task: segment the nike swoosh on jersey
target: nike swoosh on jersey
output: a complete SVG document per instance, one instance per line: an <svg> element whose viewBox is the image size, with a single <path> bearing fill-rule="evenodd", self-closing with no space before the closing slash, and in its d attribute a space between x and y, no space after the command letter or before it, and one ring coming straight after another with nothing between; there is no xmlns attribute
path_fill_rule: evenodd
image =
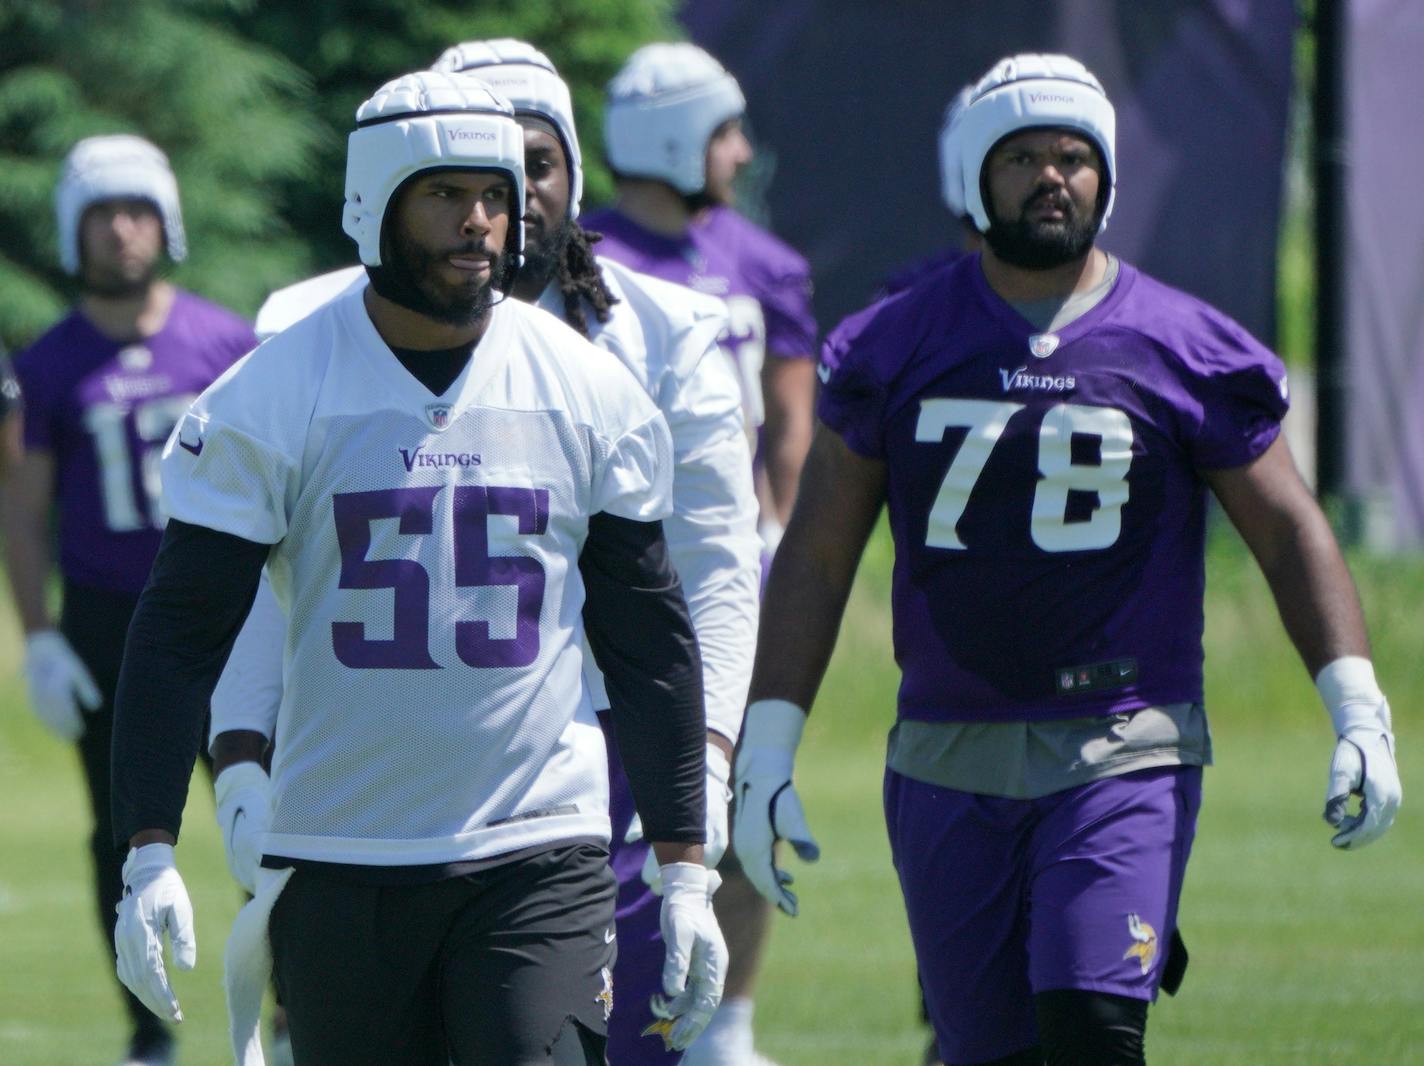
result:
<svg viewBox="0 0 1424 1066"><path fill-rule="evenodd" d="M205 443L201 437L196 444L189 443L180 437L178 441L178 445L195 456L200 456Z"/></svg>

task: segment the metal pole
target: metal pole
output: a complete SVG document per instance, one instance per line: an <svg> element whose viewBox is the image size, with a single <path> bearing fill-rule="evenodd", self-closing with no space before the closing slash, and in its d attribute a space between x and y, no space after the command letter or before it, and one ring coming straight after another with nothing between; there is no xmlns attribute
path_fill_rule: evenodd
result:
<svg viewBox="0 0 1424 1066"><path fill-rule="evenodd" d="M1346 237L1346 180L1347 133L1345 119L1345 0L1316 0L1314 26L1315 35L1314 140L1316 283L1317 483L1320 497L1339 497L1345 489L1344 420L1345 383L1346 299L1343 263Z"/></svg>

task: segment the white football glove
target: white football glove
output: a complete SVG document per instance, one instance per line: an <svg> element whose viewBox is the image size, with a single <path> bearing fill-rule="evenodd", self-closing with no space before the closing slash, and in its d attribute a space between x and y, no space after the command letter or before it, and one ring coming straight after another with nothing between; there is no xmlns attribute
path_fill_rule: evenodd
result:
<svg viewBox="0 0 1424 1066"><path fill-rule="evenodd" d="M667 1050L685 1050L709 1023L721 1001L729 955L712 907L712 896L721 883L720 875L697 863L670 863L661 868L663 895L660 917L661 933L666 947L662 979L664 996L654 996L649 1007L659 1020L644 1033L661 1033Z"/></svg>
<svg viewBox="0 0 1424 1066"><path fill-rule="evenodd" d="M1322 669L1316 678L1317 688L1333 722L1338 741L1331 761L1324 819L1339 830L1330 842L1343 850L1362 847L1381 836L1391 825L1403 796L1395 756L1389 705L1378 687L1370 660L1355 656L1339 658ZM1350 795L1361 797L1359 812L1352 815L1347 812Z"/></svg>
<svg viewBox="0 0 1424 1066"><path fill-rule="evenodd" d="M178 969L192 970L196 962L196 942L192 907L183 882L175 866L172 845L155 843L131 849L123 866L123 897L116 908L118 917L115 933L118 978L153 1014L176 1023L184 1019L178 1002L168 980L163 961L163 939L165 932L172 944L173 962Z"/></svg>
<svg viewBox="0 0 1424 1066"><path fill-rule="evenodd" d="M706 746L706 779L705 784L706 806L706 840L704 844L704 864L709 870L716 867L727 850L729 840L728 807L731 795L728 785L730 764L724 751L709 742ZM650 848L640 875L655 895L662 895L661 869L654 853ZM643 838L643 830L640 816L635 813L624 838L625 843L634 844Z"/></svg>
<svg viewBox="0 0 1424 1066"><path fill-rule="evenodd" d="M802 805L792 781L793 760L806 720L806 713L786 700L760 700L748 706L734 774L736 802L733 841L744 872L758 892L793 918L798 912L797 896L786 887L794 882L792 874L775 866L774 846L777 839L787 839L803 862L817 862L821 852L809 829Z"/></svg>
<svg viewBox="0 0 1424 1066"><path fill-rule="evenodd" d="M31 633L26 640L25 670L31 707L46 727L60 739L76 742L85 731L84 711L93 712L101 706L102 694L90 672L62 634L55 630L41 630Z"/></svg>
<svg viewBox="0 0 1424 1066"><path fill-rule="evenodd" d="M254 893L258 869L261 863L266 836L271 820L270 795L270 778L258 763L247 761L231 764L215 778L216 815L223 841L229 870L241 886L250 894Z"/></svg>

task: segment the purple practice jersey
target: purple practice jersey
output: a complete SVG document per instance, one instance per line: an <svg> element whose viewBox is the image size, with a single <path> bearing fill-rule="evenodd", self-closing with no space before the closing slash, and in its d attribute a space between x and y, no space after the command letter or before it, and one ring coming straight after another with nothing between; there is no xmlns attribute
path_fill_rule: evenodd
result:
<svg viewBox="0 0 1424 1066"><path fill-rule="evenodd" d="M811 280L807 261L779 239L731 209L719 206L708 210L682 237L672 238L648 231L615 209L601 210L582 217L583 228L604 235L595 252L641 272L722 298L728 305L730 321L727 333L719 342L737 364L751 424L761 424L761 370L765 357L801 358L814 356L818 331L811 307Z"/></svg>
<svg viewBox="0 0 1424 1066"><path fill-rule="evenodd" d="M55 492L59 516L59 568L65 579L90 588L135 594L141 593L158 547L165 518L160 509L159 455L171 430L199 392L257 343L249 325L233 313L180 290L161 331L138 342L116 342L104 336L78 311L71 313L16 358L16 371L22 386L25 448L51 453L54 460Z"/></svg>
<svg viewBox="0 0 1424 1066"><path fill-rule="evenodd" d="M1246 465L1272 444L1287 406L1284 367L1231 319L1123 264L1116 285L1098 305L1053 335L1039 332L990 289L975 254L929 272L920 283L847 319L825 344L818 414L857 453L886 463L888 510L896 551L893 591L895 654L903 672L898 713L917 720L1036 720L1105 714L1201 699L1206 486L1199 472Z"/></svg>

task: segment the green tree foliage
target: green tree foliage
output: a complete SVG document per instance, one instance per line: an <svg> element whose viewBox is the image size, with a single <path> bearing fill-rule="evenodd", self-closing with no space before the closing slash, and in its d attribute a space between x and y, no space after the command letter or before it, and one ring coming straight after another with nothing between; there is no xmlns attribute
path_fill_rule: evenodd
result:
<svg viewBox="0 0 1424 1066"><path fill-rule="evenodd" d="M682 36L673 18L674 0L263 0L0 0L0 339L12 348L29 341L59 317L74 295L73 284L58 267L52 197L61 159L77 139L97 133L132 132L150 138L168 153L178 175L191 257L174 272L176 282L249 315L271 290L314 271L353 261L353 248L340 229L345 145L356 107L386 80L429 65L448 45L481 38L520 37L547 51L571 85L585 150L586 200L596 204L612 193L601 150L602 88L629 53L644 42Z"/></svg>
<svg viewBox="0 0 1424 1066"><path fill-rule="evenodd" d="M319 118L336 136L323 143L314 179L288 189L289 218L313 247L320 265L330 267L353 261L353 249L340 227L344 180L344 140L359 104L387 80L428 66L450 45L470 40L511 37L527 40L547 53L571 86L584 154L587 204L608 200L613 187L602 158L602 99L604 86L633 49L649 41L681 38L684 34L674 20L675 0L410 0L397 4L384 0L306 0L302 4L265 2L231 15L231 24L252 40L303 67L314 80Z"/></svg>
<svg viewBox="0 0 1424 1066"><path fill-rule="evenodd" d="M311 79L291 60L243 38L229 23L252 3L234 0L6 0L0 7L0 337L11 348L29 341L61 315L74 294L73 283L58 266L52 196L62 158L77 140L93 134L131 132L150 138L167 152L177 174L191 257L174 272L176 282L250 314L266 291L309 268L312 252L284 218L281 193L312 173L319 151L331 152L335 138L314 115Z"/></svg>

